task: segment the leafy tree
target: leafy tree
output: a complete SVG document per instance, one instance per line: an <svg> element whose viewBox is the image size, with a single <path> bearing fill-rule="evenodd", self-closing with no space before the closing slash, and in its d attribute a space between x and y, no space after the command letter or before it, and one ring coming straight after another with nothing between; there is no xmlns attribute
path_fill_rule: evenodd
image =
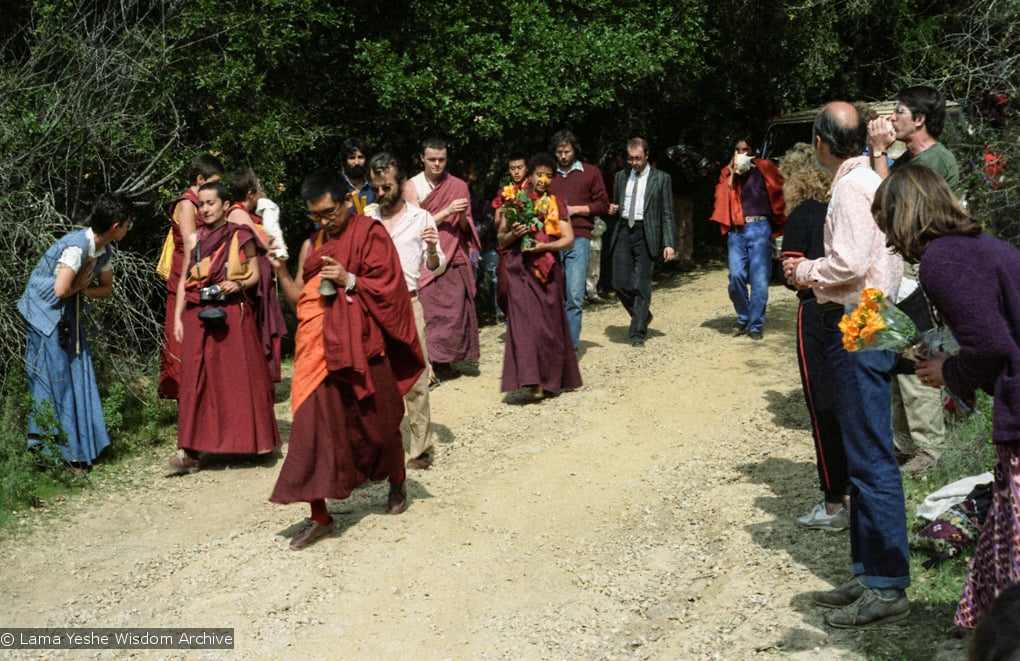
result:
<svg viewBox="0 0 1020 661"><path fill-rule="evenodd" d="M355 60L366 73L373 116L382 122L382 138L404 154L412 153L417 142L429 132L443 133L466 151L488 155L488 159L512 148L543 148L551 132L564 125L586 128L607 117L638 123L655 111L654 99L677 96L676 83L700 76L703 66L698 53L705 39L702 28L705 3L695 0L671 4L640 2L504 0L479 12L475 4L460 0L451 3L409 2L404 21L368 30L359 42Z"/></svg>

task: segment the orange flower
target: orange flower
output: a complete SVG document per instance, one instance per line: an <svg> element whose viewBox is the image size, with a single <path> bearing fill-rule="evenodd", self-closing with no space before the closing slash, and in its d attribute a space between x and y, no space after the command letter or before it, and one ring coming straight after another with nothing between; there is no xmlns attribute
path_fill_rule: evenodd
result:
<svg viewBox="0 0 1020 661"><path fill-rule="evenodd" d="M860 304L868 310L875 312L877 312L882 305L885 298L883 293L881 290L874 288L868 288L861 292Z"/></svg>
<svg viewBox="0 0 1020 661"><path fill-rule="evenodd" d="M868 349L888 349L901 350L908 347L917 331L908 318L891 304L882 291L874 288L867 288L861 294L859 303L853 311L844 316L839 326L843 334L843 346L848 351L858 351Z"/></svg>

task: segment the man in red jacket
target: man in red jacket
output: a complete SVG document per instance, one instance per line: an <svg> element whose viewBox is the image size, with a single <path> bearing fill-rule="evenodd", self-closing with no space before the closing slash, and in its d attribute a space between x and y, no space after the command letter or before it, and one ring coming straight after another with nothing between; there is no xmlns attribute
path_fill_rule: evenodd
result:
<svg viewBox="0 0 1020 661"><path fill-rule="evenodd" d="M745 135L735 139L732 160L722 169L715 193L715 204L711 220L719 224L722 233L727 236L729 275L729 294L737 315L737 325L733 328L735 337L746 333L752 340L762 340L771 268L771 237L780 235L785 221L783 189L783 179L775 165L769 160L755 158L750 136Z"/></svg>

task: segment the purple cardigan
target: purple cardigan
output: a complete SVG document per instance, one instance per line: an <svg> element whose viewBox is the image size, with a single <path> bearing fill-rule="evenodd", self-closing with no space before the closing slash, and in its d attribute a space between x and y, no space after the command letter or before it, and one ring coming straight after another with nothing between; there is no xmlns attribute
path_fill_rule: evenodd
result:
<svg viewBox="0 0 1020 661"><path fill-rule="evenodd" d="M936 238L929 245L920 262L920 281L931 302L952 331L961 348L959 355L944 362L943 374L947 387L961 397L969 397L979 388L993 395L993 442L998 443L1020 442L1020 249L983 233L975 237L954 235Z"/></svg>

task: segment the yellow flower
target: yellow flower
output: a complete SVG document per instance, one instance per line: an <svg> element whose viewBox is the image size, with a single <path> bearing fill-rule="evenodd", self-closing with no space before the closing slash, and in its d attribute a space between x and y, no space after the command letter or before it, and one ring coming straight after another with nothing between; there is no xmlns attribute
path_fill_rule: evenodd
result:
<svg viewBox="0 0 1020 661"><path fill-rule="evenodd" d="M515 196L515 192L513 184L509 184L502 189L502 196L504 200L512 200Z"/></svg>

